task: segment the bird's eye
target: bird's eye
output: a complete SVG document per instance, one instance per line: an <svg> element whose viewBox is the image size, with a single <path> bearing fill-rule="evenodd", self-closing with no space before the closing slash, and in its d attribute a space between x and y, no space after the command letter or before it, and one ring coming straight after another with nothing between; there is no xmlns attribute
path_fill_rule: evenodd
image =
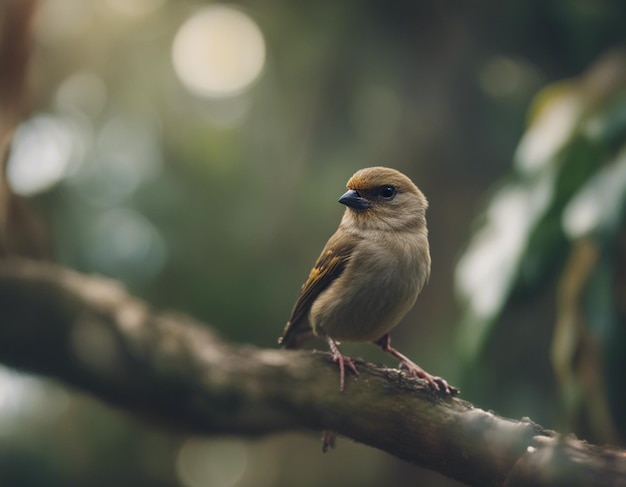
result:
<svg viewBox="0 0 626 487"><path fill-rule="evenodd" d="M392 199L396 194L396 188L392 186L383 186L380 190L380 196L385 199Z"/></svg>

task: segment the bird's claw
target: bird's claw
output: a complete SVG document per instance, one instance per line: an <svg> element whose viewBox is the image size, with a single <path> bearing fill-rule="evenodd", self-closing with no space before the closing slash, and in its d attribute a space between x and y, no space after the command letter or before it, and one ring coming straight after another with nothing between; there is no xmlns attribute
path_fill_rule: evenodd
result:
<svg viewBox="0 0 626 487"><path fill-rule="evenodd" d="M437 391L441 391L448 395L456 394L459 390L454 387L449 385L446 380L438 376L433 376L411 361L401 361L400 367L405 369L410 377L418 377L426 380L433 389Z"/></svg>

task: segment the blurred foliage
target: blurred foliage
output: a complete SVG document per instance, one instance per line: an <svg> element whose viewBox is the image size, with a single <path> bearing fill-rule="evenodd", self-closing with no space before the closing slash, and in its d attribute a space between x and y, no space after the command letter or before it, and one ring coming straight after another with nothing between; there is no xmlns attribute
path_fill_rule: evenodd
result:
<svg viewBox="0 0 626 487"><path fill-rule="evenodd" d="M174 68L173 42L188 20L214 3L186 0L41 0L33 34L29 115L16 133L8 175L48 230L35 233L60 262L86 272L98 272L120 280L155 307L182 310L212 324L229 339L274 347L300 285L322 246L337 224L342 210L336 202L349 176L358 168L381 163L411 175L430 200L429 223L433 263L431 281L414 309L394 333L406 354L428 370L462 386L464 397L505 415L527 415L547 426L562 426L549 359L558 308L554 292L582 238L601 251L588 277L597 285L585 286L584 312L605 308L602 300L623 307L623 299L606 300L625 274L614 265L623 250L609 234L614 225L584 237L567 234L560 221L576 201L597 190L612 203L608 188L618 177L624 115L617 87L599 88L583 79L557 85L549 83L577 76L625 36L626 3L619 0L445 2L271 1L228 3L255 23L265 39L263 71L244 90L220 96L204 96L189 90ZM1 485L230 485L457 484L362 446L342 441L333 453L322 457L317 439L286 435L256 442L239 439L196 440L160 432L56 385L8 373L0 375L0 477ZM496 304L489 315L467 321L457 348L452 346L460 310L452 295L455 265L481 201L497 179L507 178L494 192L487 214L508 222L518 252L501 261L492 278ZM521 149L534 137L553 139L556 125L564 130L562 145L535 161ZM550 86L536 103L529 131L519 145L513 174L507 176L531 98L545 85ZM346 352L389 363L374 347L356 346ZM585 393L568 392L570 417ZM617 349L622 342L594 329L610 345ZM608 319L592 323L618 333ZM556 111L561 116L554 125L549 118ZM563 296L559 314L570 305ZM0 15L12 5L0 2Z"/></svg>
<svg viewBox="0 0 626 487"><path fill-rule="evenodd" d="M491 197L484 216L457 268L457 287L466 304L464 322L461 334L466 359L485 368L498 363L498 376L488 387L497 387L498 394L518 387L517 380L526 381L547 369L530 363L530 353L539 353L543 362L550 357L564 413L556 424L597 442L623 442L626 437L626 326L624 274L626 231L626 51L618 50L606 54L579 78L548 85L535 99L528 128L517 149L513 172ZM488 383L469 379L480 388ZM538 301L543 312L538 313L534 306ZM519 311L530 305L532 312ZM550 356L545 352L550 339ZM512 325L522 330L511 331Z"/></svg>

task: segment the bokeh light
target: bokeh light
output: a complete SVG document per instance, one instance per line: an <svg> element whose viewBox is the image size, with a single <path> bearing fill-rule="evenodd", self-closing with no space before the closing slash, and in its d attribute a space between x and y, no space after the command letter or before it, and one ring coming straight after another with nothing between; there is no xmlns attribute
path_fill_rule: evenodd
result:
<svg viewBox="0 0 626 487"><path fill-rule="evenodd" d="M160 173L163 164L158 129L156 121L143 118L139 120L121 116L106 120L96 133L90 155L80 168L68 181L71 186L83 200L96 207L106 208L125 203L138 189L141 185L154 179Z"/></svg>
<svg viewBox="0 0 626 487"><path fill-rule="evenodd" d="M38 115L21 125L14 136L12 149L7 168L7 178L14 191L18 194L26 196L32 195L50 188L61 180L65 175L73 160L76 139L71 128L63 119L50 115Z"/></svg>
<svg viewBox="0 0 626 487"><path fill-rule="evenodd" d="M165 261L166 255L166 246L162 237L153 224L140 214L128 209L121 208L105 212L94 221L87 232L82 246L85 259L91 268L107 275L129 280L142 280L152 276L161 268Z"/></svg>
<svg viewBox="0 0 626 487"><path fill-rule="evenodd" d="M0 437L7 433L21 428L25 422L32 422L32 418L45 419L53 419L67 409L70 400L66 391L59 387L51 387L37 378L0 366Z"/></svg>
<svg viewBox="0 0 626 487"><path fill-rule="evenodd" d="M103 79L94 73L88 72L77 72L64 80L57 90L55 101L56 108L61 112L65 113L78 114L84 115L90 118L94 118L102 112L106 104L108 95L106 85Z"/></svg>
<svg viewBox="0 0 626 487"><path fill-rule="evenodd" d="M199 11L186 21L175 36L172 49L172 59L176 74L188 89L199 96L220 97L236 95L248 88L259 77L265 62L265 43L260 29L248 15L230 6L214 5Z"/></svg>

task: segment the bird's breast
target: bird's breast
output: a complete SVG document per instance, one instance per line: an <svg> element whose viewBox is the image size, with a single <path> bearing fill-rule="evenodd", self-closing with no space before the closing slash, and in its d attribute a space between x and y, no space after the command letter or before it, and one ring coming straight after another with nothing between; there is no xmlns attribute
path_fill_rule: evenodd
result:
<svg viewBox="0 0 626 487"><path fill-rule="evenodd" d="M405 315L413 305L427 278L430 268L430 261L427 245L410 245L414 243L387 241L380 242L362 242L355 251L342 275L331 284L313 303L310 314L310 322L316 334L329 336L339 341L363 342L376 340L391 330Z"/></svg>

